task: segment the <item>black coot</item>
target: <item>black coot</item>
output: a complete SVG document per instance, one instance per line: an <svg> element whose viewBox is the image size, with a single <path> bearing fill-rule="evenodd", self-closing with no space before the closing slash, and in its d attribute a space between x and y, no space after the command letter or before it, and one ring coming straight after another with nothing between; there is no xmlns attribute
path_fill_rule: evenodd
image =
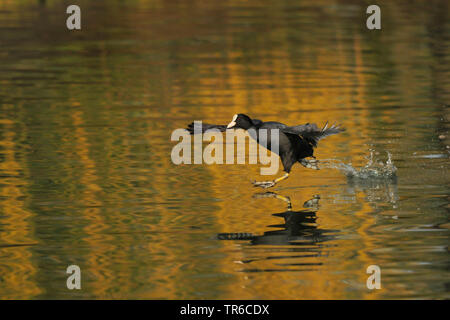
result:
<svg viewBox="0 0 450 320"><path fill-rule="evenodd" d="M294 126L288 126L282 123L270 121L266 122L251 118L244 114L236 114L228 125L224 125L202 124L202 128L195 128L199 132L204 132L210 129L217 129L222 131L239 128L246 130L252 129L250 136L263 146L274 152L271 148L272 144L270 140L271 134L271 130L277 129L279 134L279 149L277 153L280 157L286 174L283 176L272 181L252 182L256 186L267 188L272 187L278 182L287 178L293 165L297 162L306 167L318 170L317 161L313 155L314 148L316 147L319 140L331 135L339 133L345 130L335 125L328 127L328 123L321 129L315 124L306 124ZM258 129L267 129L267 135L264 135L264 141L260 137ZM190 123L187 130L193 135L194 132L194 123ZM306 157L313 157L309 161Z"/></svg>

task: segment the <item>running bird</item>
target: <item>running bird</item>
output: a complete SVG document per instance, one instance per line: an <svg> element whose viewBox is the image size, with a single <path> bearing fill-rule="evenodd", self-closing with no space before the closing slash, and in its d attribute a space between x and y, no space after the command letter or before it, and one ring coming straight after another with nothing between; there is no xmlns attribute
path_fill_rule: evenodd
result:
<svg viewBox="0 0 450 320"><path fill-rule="evenodd" d="M210 129L217 129L220 131L224 131L228 129L242 129L247 130L252 129L249 136L254 139L261 145L272 151L277 153L281 159L286 174L272 181L263 181L259 182L253 181L254 186L265 188L271 187L279 182L288 178L292 166L297 162L307 168L319 170L317 165L318 161L313 155L314 148L317 147L318 141L328 136L342 132L344 129L336 125L328 127L328 123L321 129L315 124L306 124L294 126L288 126L282 123L273 121L265 122L256 119L252 119L248 116L244 114L236 114L228 125L224 125L202 124L201 127L195 127L194 123L189 124L187 129L192 135L194 132L204 132ZM279 150L271 150L271 130L279 130ZM260 137L259 133L259 129L267 129L267 134ZM308 157L313 158L308 161Z"/></svg>

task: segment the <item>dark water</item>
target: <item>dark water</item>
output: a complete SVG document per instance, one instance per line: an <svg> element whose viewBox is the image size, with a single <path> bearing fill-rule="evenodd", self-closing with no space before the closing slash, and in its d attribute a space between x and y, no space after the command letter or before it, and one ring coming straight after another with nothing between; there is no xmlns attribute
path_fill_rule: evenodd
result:
<svg viewBox="0 0 450 320"><path fill-rule="evenodd" d="M448 1L377 1L382 9L382 31L368 31L365 26L365 8L370 4L359 1L243 1L79 1L82 12L82 31L70 32L65 28L65 1L24 1L2 0L0 7L0 298L119 298L210 299L229 298L254 299L320 299L449 298L449 133L450 71L450 29ZM250 179L260 179L258 165L174 165L171 161L171 132L196 119L225 124L239 111L260 119L282 121L291 125L309 122L339 121L348 131L321 141L315 156L363 168L372 149L376 161L386 162L388 151L397 170L397 179L351 179L331 164L318 171L295 166L289 179L276 186L269 195L251 186ZM82 291L66 289L66 268L73 263L82 268ZM380 266L382 290L369 290L366 286L368 265Z"/></svg>

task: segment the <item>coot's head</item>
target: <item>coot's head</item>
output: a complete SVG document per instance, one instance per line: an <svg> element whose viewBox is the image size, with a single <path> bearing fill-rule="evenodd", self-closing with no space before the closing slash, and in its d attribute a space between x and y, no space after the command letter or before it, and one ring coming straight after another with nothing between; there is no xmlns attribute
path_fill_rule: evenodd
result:
<svg viewBox="0 0 450 320"><path fill-rule="evenodd" d="M227 129L236 128L234 129L240 128L246 130L247 130L253 126L253 122L252 122L251 118L244 114L235 114L233 117L232 121L228 124Z"/></svg>

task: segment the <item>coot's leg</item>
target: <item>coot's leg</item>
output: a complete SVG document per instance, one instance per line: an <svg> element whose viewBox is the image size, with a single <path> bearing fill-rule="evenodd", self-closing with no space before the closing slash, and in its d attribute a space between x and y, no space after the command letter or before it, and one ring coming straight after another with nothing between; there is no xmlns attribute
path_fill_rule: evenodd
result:
<svg viewBox="0 0 450 320"><path fill-rule="evenodd" d="M285 175L276 179L272 181L263 181L259 182L255 181L252 182L255 187L258 186L258 187L267 188L272 187L277 183L287 178L288 178L289 174L290 173L286 173Z"/></svg>
<svg viewBox="0 0 450 320"><path fill-rule="evenodd" d="M319 161L314 158L315 159L308 160L304 158L304 159L299 160L300 164L307 168L316 169L314 170L319 170L319 169L318 165L317 165Z"/></svg>

